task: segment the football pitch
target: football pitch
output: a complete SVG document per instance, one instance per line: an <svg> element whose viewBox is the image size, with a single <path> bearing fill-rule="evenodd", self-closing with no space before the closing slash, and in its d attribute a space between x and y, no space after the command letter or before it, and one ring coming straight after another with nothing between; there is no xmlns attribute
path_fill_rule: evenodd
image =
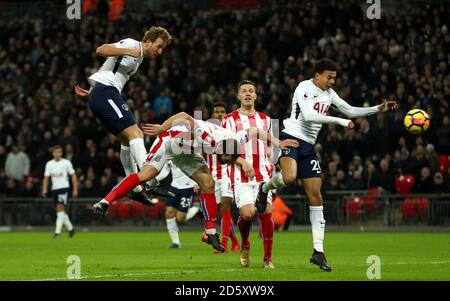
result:
<svg viewBox="0 0 450 301"><path fill-rule="evenodd" d="M72 262L67 262L68 256L75 255L79 257L81 280L94 281L126 280L199 281L215 280L240 281L244 280L259 281L301 281L368 280L367 273L368 268L373 267L373 262L367 263L367 258L373 254L380 258L380 272L381 280L450 280L450 233L422 232L364 232L358 233L330 232L325 235L325 249L328 261L333 268L332 272L325 272L308 262L312 251L311 234L307 232L275 232L273 258L276 270L262 270L263 247L256 231L251 233L250 268L242 268L239 264L239 253L213 254L211 246L201 243L201 232L180 231L182 249L168 249L169 239L167 232L79 232L71 239L65 232L60 239L52 239L52 232L22 232L0 233L0 280L67 280L66 272Z"/></svg>

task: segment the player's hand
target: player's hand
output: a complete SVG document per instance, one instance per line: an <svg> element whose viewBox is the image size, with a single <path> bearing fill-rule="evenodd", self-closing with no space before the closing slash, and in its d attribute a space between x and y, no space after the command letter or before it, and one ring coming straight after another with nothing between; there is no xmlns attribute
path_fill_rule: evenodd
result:
<svg viewBox="0 0 450 301"><path fill-rule="evenodd" d="M75 189L72 193L72 198L77 198L78 196L78 191L76 190Z"/></svg>
<svg viewBox="0 0 450 301"><path fill-rule="evenodd" d="M347 129L353 129L355 127L354 123L350 120L347 126Z"/></svg>
<svg viewBox="0 0 450 301"><path fill-rule="evenodd" d="M393 111L397 109L399 107L397 103L395 101L387 100L389 99L384 99L382 103L378 106L379 110L383 112L389 111Z"/></svg>
<svg viewBox="0 0 450 301"><path fill-rule="evenodd" d="M81 97L87 97L90 93L89 91L84 89L77 85L75 87L75 91L76 95L80 96Z"/></svg>
<svg viewBox="0 0 450 301"><path fill-rule="evenodd" d="M43 197L47 197L47 191L42 191L41 196Z"/></svg>
<svg viewBox="0 0 450 301"><path fill-rule="evenodd" d="M243 170L246 177L249 178L253 178L255 174L253 166L248 162L244 160L243 159L241 166Z"/></svg>
<svg viewBox="0 0 450 301"><path fill-rule="evenodd" d="M195 184L193 188L193 190L194 194L198 194L200 192L200 188L198 184Z"/></svg>
<svg viewBox="0 0 450 301"><path fill-rule="evenodd" d="M143 132L148 135L152 136L156 136L160 134L164 131L161 125L157 124L144 124L143 128Z"/></svg>
<svg viewBox="0 0 450 301"><path fill-rule="evenodd" d="M289 148L297 148L299 146L299 142L297 140L291 139L288 139L280 141L279 146L279 147L281 150L285 150Z"/></svg>
<svg viewBox="0 0 450 301"><path fill-rule="evenodd" d="M137 48L130 48L128 51L128 55L134 57L140 57L141 55L141 50Z"/></svg>

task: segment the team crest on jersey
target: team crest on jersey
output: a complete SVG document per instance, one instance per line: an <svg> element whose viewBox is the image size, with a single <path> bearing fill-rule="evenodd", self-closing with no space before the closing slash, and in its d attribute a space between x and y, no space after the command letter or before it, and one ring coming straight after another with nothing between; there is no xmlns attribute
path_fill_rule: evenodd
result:
<svg viewBox="0 0 450 301"><path fill-rule="evenodd" d="M161 156L159 155L155 157L154 156L154 161L159 162L161 158Z"/></svg>
<svg viewBox="0 0 450 301"><path fill-rule="evenodd" d="M130 110L128 109L130 108L126 105L128 104L122 104L122 108L126 111Z"/></svg>

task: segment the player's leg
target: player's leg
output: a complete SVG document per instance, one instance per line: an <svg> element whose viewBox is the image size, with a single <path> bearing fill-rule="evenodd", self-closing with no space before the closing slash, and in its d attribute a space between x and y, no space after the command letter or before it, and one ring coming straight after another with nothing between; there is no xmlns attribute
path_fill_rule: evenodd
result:
<svg viewBox="0 0 450 301"><path fill-rule="evenodd" d="M274 232L274 224L272 218L272 193L269 192L268 199L268 204L264 213L258 214L258 218L261 226L261 230L263 242L264 252L263 264L263 268L271 269L275 268L272 262L272 251ZM257 188L255 186L255 191ZM255 193L256 195L256 190Z"/></svg>
<svg viewBox="0 0 450 301"><path fill-rule="evenodd" d="M174 157L173 161L184 173L192 178L200 187L201 192L200 196L202 209L204 217L206 240L207 243L212 245L214 249L223 252L224 248L220 244L219 237L216 228L216 221L218 213L218 205L217 205L214 191L215 185L208 167L203 159L195 156L186 156L180 155Z"/></svg>
<svg viewBox="0 0 450 301"><path fill-rule="evenodd" d="M107 210L111 203L124 196L130 192L134 187L155 177L159 173L159 169L152 165L145 165L142 170L138 173L131 174L126 177L113 188L102 200L97 203L93 205L94 211L97 215L101 216L105 216Z"/></svg>
<svg viewBox="0 0 450 301"><path fill-rule="evenodd" d="M256 212L254 203L255 201L255 193L253 190L253 186L246 183L234 183L235 201L239 212L238 225L241 236L241 244L240 263L242 267L248 267L250 263L249 254L250 247L250 243L249 238L253 220L255 216Z"/></svg>
<svg viewBox="0 0 450 301"><path fill-rule="evenodd" d="M271 180L266 183L261 183L259 189L255 205L259 214L265 211L267 203L267 193L271 190L276 189L280 189L288 185L295 183L297 179L297 171L298 173L297 164L298 156L300 152L301 144L297 149L291 148L283 151L280 157L279 161L281 172L274 175ZM280 137L281 140L286 139L295 139L295 137L290 136L286 134L282 134Z"/></svg>
<svg viewBox="0 0 450 301"><path fill-rule="evenodd" d="M325 221L323 211L323 202L321 192L320 193L322 181L320 174L320 168L318 158L314 155L300 161L300 166L299 167L302 172L303 176L300 177L305 191L309 201L310 219L312 231L313 243L314 250L310 262L311 262L319 266L322 270L331 271L331 268L328 264L325 257L323 247L325 228Z"/></svg>
<svg viewBox="0 0 450 301"><path fill-rule="evenodd" d="M130 154L134 161L141 170L145 162L147 155L147 151L145 147L143 137L143 133L141 129L135 124L133 118L133 124L130 125L122 130L117 136L119 139L125 143L128 142L129 146Z"/></svg>
<svg viewBox="0 0 450 301"><path fill-rule="evenodd" d="M54 234L54 238L59 238L61 234L62 229L65 217L64 204L62 204L56 201L55 207L56 213L56 224Z"/></svg>
<svg viewBox="0 0 450 301"><path fill-rule="evenodd" d="M66 189L64 193L62 194L60 194L59 200L59 204L62 204L62 209L64 212L64 216L63 225L65 226L69 233L69 237L73 237L75 235L75 231L73 226L68 215L65 211L65 210L68 200L69 189Z"/></svg>
<svg viewBox="0 0 450 301"><path fill-rule="evenodd" d="M165 213L167 229L172 242L169 248L180 248L181 244L179 238L178 231L179 233L179 228L177 222L177 216L176 218L178 205L179 201L178 196L175 192L175 198L170 199L166 201L166 211Z"/></svg>
<svg viewBox="0 0 450 301"><path fill-rule="evenodd" d="M222 239L221 245L225 247L223 248L227 249L228 240L231 238L232 242L232 251L237 251L239 248L239 244L235 235L232 229L233 225L233 221L231 213L232 197L222 196L220 204L221 216Z"/></svg>

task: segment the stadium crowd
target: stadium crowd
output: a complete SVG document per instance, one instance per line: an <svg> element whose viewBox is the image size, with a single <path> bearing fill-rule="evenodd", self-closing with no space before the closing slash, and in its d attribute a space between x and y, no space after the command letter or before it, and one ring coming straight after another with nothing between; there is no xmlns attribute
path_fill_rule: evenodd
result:
<svg viewBox="0 0 450 301"><path fill-rule="evenodd" d="M314 60L327 56L339 64L338 78L335 87L340 96L354 106L371 106L388 97L399 102L401 108L394 114L380 114L355 120L356 130L348 130L332 125L324 126L316 145L325 179L324 190L360 190L375 186L394 193L395 176L402 174L412 174L415 178L413 193L450 192L450 166L446 162L450 153L450 35L448 27L448 3L441 2L419 7L406 3L396 14L383 16L381 20L369 20L360 6L342 1L331 1L323 7L308 1L299 4L289 1L278 1L255 10L222 10L190 11L186 9L156 14L152 11L126 12L120 20L113 23L86 15L79 21L70 21L49 11L45 19L28 16L12 19L0 18L0 148L0 197L35 197L39 195L45 164L51 157L50 147L58 143L64 147L64 156L73 162L80 181L80 196L104 196L123 173L119 158L120 144L107 134L88 108L86 99L75 97L73 90L76 83L88 88L87 77L100 67L104 59L95 55L96 46L129 37L140 40L147 27L156 24L165 27L176 38L157 62L145 61L122 92L139 123L159 123L175 112L201 110L206 120L213 102L225 101L232 110L237 109L236 86L240 79L249 79L257 82L257 109L280 121L290 114L291 97L298 83L311 77ZM413 108L422 108L432 116L431 128L421 136L409 134L403 127L404 113Z"/></svg>

